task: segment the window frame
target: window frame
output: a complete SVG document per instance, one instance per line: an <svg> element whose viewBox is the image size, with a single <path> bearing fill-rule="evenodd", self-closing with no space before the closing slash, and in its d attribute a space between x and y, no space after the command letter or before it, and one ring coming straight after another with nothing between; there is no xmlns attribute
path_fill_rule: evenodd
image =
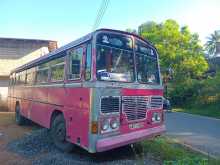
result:
<svg viewBox="0 0 220 165"><path fill-rule="evenodd" d="M26 74L25 72L26 77L25 75L25 81L26 79L25 84L27 86L31 86L35 84L36 82L36 66L29 68L25 70ZM32 78L31 77L31 82L28 82L28 74L30 74Z"/></svg>
<svg viewBox="0 0 220 165"><path fill-rule="evenodd" d="M92 43L93 42L89 41L86 43L85 49L85 53L84 57L85 55L84 60L85 58L84 63L84 68L83 66L84 70L84 76L83 74L84 77L85 82L86 81L90 81L92 78L92 71L93 73L92 68L93 62L93 58L92 53L93 55L92 50ZM90 49L90 58L89 56L90 60L90 67L88 67L87 69L87 63L88 65L87 61L88 55L88 49ZM88 68L90 69L90 75L89 79L87 79L86 74L86 72Z"/></svg>
<svg viewBox="0 0 220 165"><path fill-rule="evenodd" d="M49 66L44 68L38 69L36 69L36 73L35 77L34 84L45 84L49 82ZM38 72L41 71L45 71L43 70L48 70L47 79L47 81L37 81ZM37 67L39 67L38 65Z"/></svg>
<svg viewBox="0 0 220 165"><path fill-rule="evenodd" d="M66 62L66 57L65 59L66 55L65 53L65 56L60 57L56 58L53 59L49 61L49 69L48 76L49 74L48 81L50 83L64 82L65 80L65 72L66 74L65 70ZM63 78L59 80L52 80L52 68L57 66L61 66L59 65L63 65ZM63 58L63 62L58 63L54 65L53 65L50 63L54 60L61 59L59 58Z"/></svg>
<svg viewBox="0 0 220 165"><path fill-rule="evenodd" d="M136 74L135 72L136 68L134 51L132 50L118 48L116 47L108 46L100 44L96 44L96 52L95 56L96 60L95 70L96 74L95 72L96 76L96 81L105 82L112 82L127 83L132 83L136 82ZM130 81L126 81L110 80L109 81L103 80L99 80L97 74L97 52L98 46L106 47L107 48L112 49L119 50L131 53L132 54L133 66L133 70L132 68L133 72L133 79Z"/></svg>
<svg viewBox="0 0 220 165"><path fill-rule="evenodd" d="M85 68L85 59L86 47L86 43L83 43L75 47L73 47L71 48L66 51L67 61L68 61L67 64L67 71L66 73L67 81L79 81L85 79L85 77L83 73L85 69L84 66ZM77 78L71 78L68 76L73 74L70 74L71 70L70 66L71 64L70 56L72 55L69 54L69 50L70 51L76 50L81 48L82 50L82 57L80 67L80 71L79 76L81 77Z"/></svg>
<svg viewBox="0 0 220 165"><path fill-rule="evenodd" d="M161 83L161 77L160 72L159 61L158 54L155 48L149 44L137 38L135 38L134 47L135 58L136 64L135 62L136 67L135 65L136 69L136 76L137 82L141 84L156 85L160 85ZM138 55L146 55L146 53L143 53L136 50L138 42L141 44L142 44L146 47L151 49L155 54L155 56L154 56L147 54L147 58L154 59L156 60L157 69L157 73L158 79L159 82L154 83L144 82L139 80L138 75L138 66L137 66L139 59L138 60Z"/></svg>

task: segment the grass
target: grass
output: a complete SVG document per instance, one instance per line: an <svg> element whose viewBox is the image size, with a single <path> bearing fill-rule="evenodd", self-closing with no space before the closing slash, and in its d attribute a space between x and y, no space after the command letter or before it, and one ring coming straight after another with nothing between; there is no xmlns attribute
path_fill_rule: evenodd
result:
<svg viewBox="0 0 220 165"><path fill-rule="evenodd" d="M159 161L160 159L162 164L168 164L170 165L175 164L179 164L183 165L187 164L194 164L198 165L203 161L208 165L218 165L220 164L220 160L216 160L207 156L200 154L202 153L195 152L186 147L171 139L167 137L160 137L153 140L149 140L136 144L135 148L137 155L137 160L138 164L143 164L144 160L144 155L149 154L147 153L153 154L154 157L158 158ZM189 162L193 160L195 162ZM185 164L184 163L185 160Z"/></svg>
<svg viewBox="0 0 220 165"><path fill-rule="evenodd" d="M220 105L219 103L217 104L213 104L198 106L185 107L181 108L174 108L173 111L176 112L183 112L192 114L196 114L198 115L211 117L220 119Z"/></svg>

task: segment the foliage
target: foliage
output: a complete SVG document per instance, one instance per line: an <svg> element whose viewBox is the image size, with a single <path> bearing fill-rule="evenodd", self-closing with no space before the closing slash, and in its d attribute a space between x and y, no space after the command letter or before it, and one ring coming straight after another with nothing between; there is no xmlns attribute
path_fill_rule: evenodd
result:
<svg viewBox="0 0 220 165"><path fill-rule="evenodd" d="M216 103L220 103L220 71L219 69L214 77L208 77L208 78L201 81L200 80L201 88L197 91L199 92L197 98L197 104L202 105L206 105Z"/></svg>
<svg viewBox="0 0 220 165"><path fill-rule="evenodd" d="M216 51L217 46L217 42L220 42L220 33L219 33L216 31L208 37L208 41L206 42L205 47L206 50L210 56L214 56L214 55Z"/></svg>
<svg viewBox="0 0 220 165"><path fill-rule="evenodd" d="M169 90L168 94L171 98L171 102L175 105L178 105L183 106L188 108L192 108L193 107L197 109L200 107L204 107L204 105L216 104L220 104L220 71L217 71L216 75L213 77L208 77L204 79L195 79L187 78L177 83L172 82L174 83L169 84Z"/></svg>
<svg viewBox="0 0 220 165"><path fill-rule="evenodd" d="M171 97L173 103L177 105L184 105L185 103L190 101L198 95L199 90L198 90L201 86L199 81L208 68L208 64L205 59L205 55L202 47L200 43L198 34L190 32L188 26L180 27L178 23L174 20L169 19L159 24L153 21L145 23L139 26L138 33L143 37L153 43L156 47L159 53L161 70L164 77L167 77L167 71L170 67L173 70L172 81L169 83L171 87L167 94Z"/></svg>
<svg viewBox="0 0 220 165"><path fill-rule="evenodd" d="M165 136L163 136L151 140L147 140L140 143L135 144L135 152L137 155L141 155L142 153L142 158L143 156L149 153L154 155L157 159L158 158L164 162L164 161L177 160L192 159L196 158L201 160L202 159L207 159L207 157L203 155L192 151L182 145L178 142L172 139Z"/></svg>
<svg viewBox="0 0 220 165"><path fill-rule="evenodd" d="M133 29L129 28L125 30L127 32L137 34L137 33L136 29Z"/></svg>
<svg viewBox="0 0 220 165"><path fill-rule="evenodd" d="M195 100L199 93L199 90L201 87L200 81L199 81L195 79L187 78L181 81L169 84L170 87L169 88L168 95L170 98L171 103L174 105L183 106L187 103L187 105L194 103Z"/></svg>
<svg viewBox="0 0 220 165"><path fill-rule="evenodd" d="M149 155L151 155L155 158L159 160L161 160L161 164L170 164L168 165L175 164L200 164L219 165L220 161L219 159L214 159L208 156L193 151L189 148L183 145L178 141L174 139L164 136L163 136L150 140L146 140L139 143L137 143L132 147L134 151L136 159L137 159L137 164L145 164L145 160L144 158Z"/></svg>
<svg viewBox="0 0 220 165"><path fill-rule="evenodd" d="M220 113L219 106L220 108L220 103L216 102L217 103L214 103L206 105L198 105L198 104L191 107L175 108L172 109L173 112L183 112L193 114L204 116L206 116L220 119Z"/></svg>
<svg viewBox="0 0 220 165"><path fill-rule="evenodd" d="M162 23L158 24L155 22L148 22L140 26L138 31L141 36L150 41L155 45L159 53L160 57L160 63L162 71L170 67L174 70L174 77L176 81L182 81L187 77L192 78L196 78L200 76L208 69L208 65L204 57L203 49L200 43L198 34L192 34L187 26L180 27L176 21L169 19Z"/></svg>

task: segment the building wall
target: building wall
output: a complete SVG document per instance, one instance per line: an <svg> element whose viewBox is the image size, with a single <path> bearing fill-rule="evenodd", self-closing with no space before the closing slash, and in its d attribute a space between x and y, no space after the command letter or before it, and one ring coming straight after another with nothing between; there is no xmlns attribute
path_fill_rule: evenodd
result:
<svg viewBox="0 0 220 165"><path fill-rule="evenodd" d="M7 98L8 89L9 77L1 77L0 80L0 100L1 100L5 101Z"/></svg>
<svg viewBox="0 0 220 165"><path fill-rule="evenodd" d="M0 38L0 111L6 107L7 103L8 88L9 78L10 71L22 65L48 53L48 52L53 50L56 49L57 45L55 41L46 41L36 40L8 39Z"/></svg>
<svg viewBox="0 0 220 165"><path fill-rule="evenodd" d="M0 59L0 94L0 100L4 101L5 103L8 93L8 87L9 77L10 71L28 62L40 57L40 56L44 55L48 53L48 48L46 47L42 47L42 48L35 50L35 51L28 54L19 59Z"/></svg>
<svg viewBox="0 0 220 165"><path fill-rule="evenodd" d="M0 59L18 59L29 54L42 47L48 47L49 44L48 41L27 40L17 39L8 39L0 38Z"/></svg>
<svg viewBox="0 0 220 165"><path fill-rule="evenodd" d="M8 89L9 77L5 76L4 77L0 77L0 111L7 111L8 107L7 109L7 101Z"/></svg>

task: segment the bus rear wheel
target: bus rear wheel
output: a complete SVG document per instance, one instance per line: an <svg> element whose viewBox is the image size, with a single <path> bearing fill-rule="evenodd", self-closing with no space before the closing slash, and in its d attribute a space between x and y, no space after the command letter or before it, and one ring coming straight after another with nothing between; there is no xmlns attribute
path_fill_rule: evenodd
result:
<svg viewBox="0 0 220 165"><path fill-rule="evenodd" d="M22 116L20 112L20 107L18 103L15 108L15 118L16 124L20 125L24 125L26 121L24 117Z"/></svg>
<svg viewBox="0 0 220 165"><path fill-rule="evenodd" d="M58 115L58 117L57 115L53 121L52 120L52 125L50 131L51 137L56 147L62 151L67 152L71 152L73 149L73 144L67 141L66 140L66 125L65 120L63 116L64 115Z"/></svg>

